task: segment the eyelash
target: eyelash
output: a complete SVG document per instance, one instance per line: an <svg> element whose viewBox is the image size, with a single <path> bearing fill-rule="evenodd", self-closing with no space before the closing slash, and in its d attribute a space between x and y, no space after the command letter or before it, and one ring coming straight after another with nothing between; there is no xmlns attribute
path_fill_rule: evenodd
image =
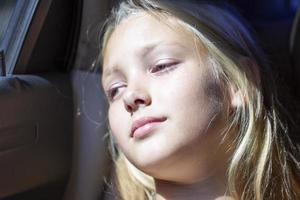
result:
<svg viewBox="0 0 300 200"><path fill-rule="evenodd" d="M169 69L178 64L178 62L171 62L169 63L164 63L155 65L152 67L151 67L149 71L150 71L150 72L155 74L156 73L168 72L172 69Z"/></svg>
<svg viewBox="0 0 300 200"><path fill-rule="evenodd" d="M112 89L107 90L106 94L107 92L107 96L110 102L111 101L112 101L117 94L118 91L117 90L123 87L125 87L125 85L119 85L115 87L110 88Z"/></svg>

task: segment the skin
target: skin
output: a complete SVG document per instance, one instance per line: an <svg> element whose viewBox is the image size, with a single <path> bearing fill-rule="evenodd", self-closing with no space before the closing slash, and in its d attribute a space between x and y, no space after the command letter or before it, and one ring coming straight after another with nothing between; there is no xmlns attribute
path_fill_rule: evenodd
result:
<svg viewBox="0 0 300 200"><path fill-rule="evenodd" d="M157 199L221 199L225 192L226 182L225 174L228 157L225 150L221 145L222 133L224 125L221 97L218 84L213 75L212 67L207 61L207 53L204 47L194 38L193 34L182 28L175 19L170 18L163 22L146 13L142 12L131 16L121 22L113 32L104 50L103 73L103 86L109 99L109 120L112 133L120 149L137 168L154 177L157 191ZM150 134L142 138L134 138L131 134L131 126L135 120L148 116L165 118L166 120L158 125Z"/></svg>

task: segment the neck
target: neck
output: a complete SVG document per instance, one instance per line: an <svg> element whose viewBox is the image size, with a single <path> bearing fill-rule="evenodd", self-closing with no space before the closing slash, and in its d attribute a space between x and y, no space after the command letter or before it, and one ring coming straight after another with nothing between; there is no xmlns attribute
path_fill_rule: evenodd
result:
<svg viewBox="0 0 300 200"><path fill-rule="evenodd" d="M163 180L155 180L156 190L157 194L156 195L156 200L227 200L231 199L231 198L225 195L226 191L226 184L225 184L220 181L213 178L210 178L203 181L193 183L189 184L183 184L171 182Z"/></svg>

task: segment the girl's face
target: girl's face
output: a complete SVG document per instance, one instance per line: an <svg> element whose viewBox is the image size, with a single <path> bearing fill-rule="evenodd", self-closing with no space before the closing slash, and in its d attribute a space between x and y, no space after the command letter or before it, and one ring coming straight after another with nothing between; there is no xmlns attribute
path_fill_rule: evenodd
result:
<svg viewBox="0 0 300 200"><path fill-rule="evenodd" d="M109 120L112 133L120 149L132 163L140 169L156 178L181 182L192 182L211 176L225 165L224 157L225 151L219 146L222 138L221 132L223 127L222 106L219 87L213 75L212 67L207 60L207 52L195 38L192 33L185 30L172 18L162 21L144 12L142 12L131 16L119 24L112 34L104 51L103 74L103 86L110 101L109 110Z"/></svg>

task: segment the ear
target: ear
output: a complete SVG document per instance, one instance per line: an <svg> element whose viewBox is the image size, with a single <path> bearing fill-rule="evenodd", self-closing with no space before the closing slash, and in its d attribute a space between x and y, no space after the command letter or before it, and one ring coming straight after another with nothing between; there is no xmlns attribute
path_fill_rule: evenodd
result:
<svg viewBox="0 0 300 200"><path fill-rule="evenodd" d="M256 62L252 59L248 57L242 56L241 55L238 59L241 70L246 74L248 81L252 83L255 87L260 87L261 81L259 67ZM236 87L232 84L229 89L230 101L230 109L237 109L237 108L245 106L245 105L248 101L248 99L245 93L241 89Z"/></svg>
<svg viewBox="0 0 300 200"><path fill-rule="evenodd" d="M241 107L245 104L245 99L244 95L243 95L241 90L231 87L230 88L230 105L231 109L235 109Z"/></svg>

